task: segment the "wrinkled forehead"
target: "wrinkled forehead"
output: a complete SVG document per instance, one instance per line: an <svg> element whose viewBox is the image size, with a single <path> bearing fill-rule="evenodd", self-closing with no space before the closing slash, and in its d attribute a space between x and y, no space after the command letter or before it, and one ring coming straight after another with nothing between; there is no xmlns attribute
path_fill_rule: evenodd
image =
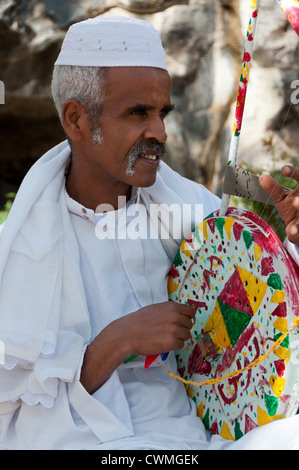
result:
<svg viewBox="0 0 299 470"><path fill-rule="evenodd" d="M146 106L148 109L157 107L162 108L170 104L171 81L168 72L162 69L151 67L115 67L107 69L106 78L106 104L113 104L119 108L124 107L130 107L138 105Z"/></svg>

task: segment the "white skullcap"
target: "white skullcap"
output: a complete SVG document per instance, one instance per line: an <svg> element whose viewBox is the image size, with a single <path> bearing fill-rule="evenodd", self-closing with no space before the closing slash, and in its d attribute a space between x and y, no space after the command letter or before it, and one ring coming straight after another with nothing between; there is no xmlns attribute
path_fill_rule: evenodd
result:
<svg viewBox="0 0 299 470"><path fill-rule="evenodd" d="M104 67L127 66L145 66L161 68L167 70L165 58L165 54L158 31L152 25L146 21L134 18L120 17L106 17L100 16L95 18L86 20L72 25L67 32L59 55L55 63L57 65L96 66Z"/></svg>

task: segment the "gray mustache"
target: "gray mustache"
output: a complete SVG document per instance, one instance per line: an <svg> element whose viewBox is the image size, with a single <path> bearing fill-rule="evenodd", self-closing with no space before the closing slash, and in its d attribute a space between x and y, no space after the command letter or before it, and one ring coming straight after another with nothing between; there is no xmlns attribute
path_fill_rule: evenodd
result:
<svg viewBox="0 0 299 470"><path fill-rule="evenodd" d="M144 141L142 142L138 142L132 146L132 147L129 153L131 157L136 158L141 154L151 154L159 156L160 158L164 156L166 152L165 145L162 143L157 142L154 138L153 140Z"/></svg>

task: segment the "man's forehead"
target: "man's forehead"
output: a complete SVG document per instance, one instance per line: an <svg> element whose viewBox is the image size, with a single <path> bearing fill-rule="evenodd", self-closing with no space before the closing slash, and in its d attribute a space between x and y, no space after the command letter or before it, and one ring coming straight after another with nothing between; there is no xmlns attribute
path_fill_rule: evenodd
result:
<svg viewBox="0 0 299 470"><path fill-rule="evenodd" d="M125 77L129 78L138 76L140 80L142 77L147 78L150 74L151 78L153 75L160 76L169 77L169 74L167 70L156 67L148 66L117 66L113 67L106 67L107 72L107 76L112 78L115 77L119 78Z"/></svg>
<svg viewBox="0 0 299 470"><path fill-rule="evenodd" d="M165 86L170 88L171 82L168 72L162 69L151 67L138 67L111 67L107 68L106 73L107 84L108 88L112 86L121 86L125 88L132 89L132 91L140 92L142 89L159 86Z"/></svg>
<svg viewBox="0 0 299 470"><path fill-rule="evenodd" d="M118 68L111 68L107 74L107 98L119 100L118 104L129 107L138 106L142 106L153 109L157 107L157 102L163 102L163 106L170 103L170 95L171 81L168 73L164 70L148 67L122 67Z"/></svg>

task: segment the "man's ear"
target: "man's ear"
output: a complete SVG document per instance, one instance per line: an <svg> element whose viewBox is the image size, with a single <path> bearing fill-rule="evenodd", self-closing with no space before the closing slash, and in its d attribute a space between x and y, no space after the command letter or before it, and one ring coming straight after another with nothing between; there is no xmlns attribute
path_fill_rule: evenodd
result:
<svg viewBox="0 0 299 470"><path fill-rule="evenodd" d="M84 136L86 132L86 127L88 123L87 114L82 106L77 100L73 99L68 99L64 104L62 110L62 121L63 127L65 131L69 138L73 141L78 141L85 137Z"/></svg>

